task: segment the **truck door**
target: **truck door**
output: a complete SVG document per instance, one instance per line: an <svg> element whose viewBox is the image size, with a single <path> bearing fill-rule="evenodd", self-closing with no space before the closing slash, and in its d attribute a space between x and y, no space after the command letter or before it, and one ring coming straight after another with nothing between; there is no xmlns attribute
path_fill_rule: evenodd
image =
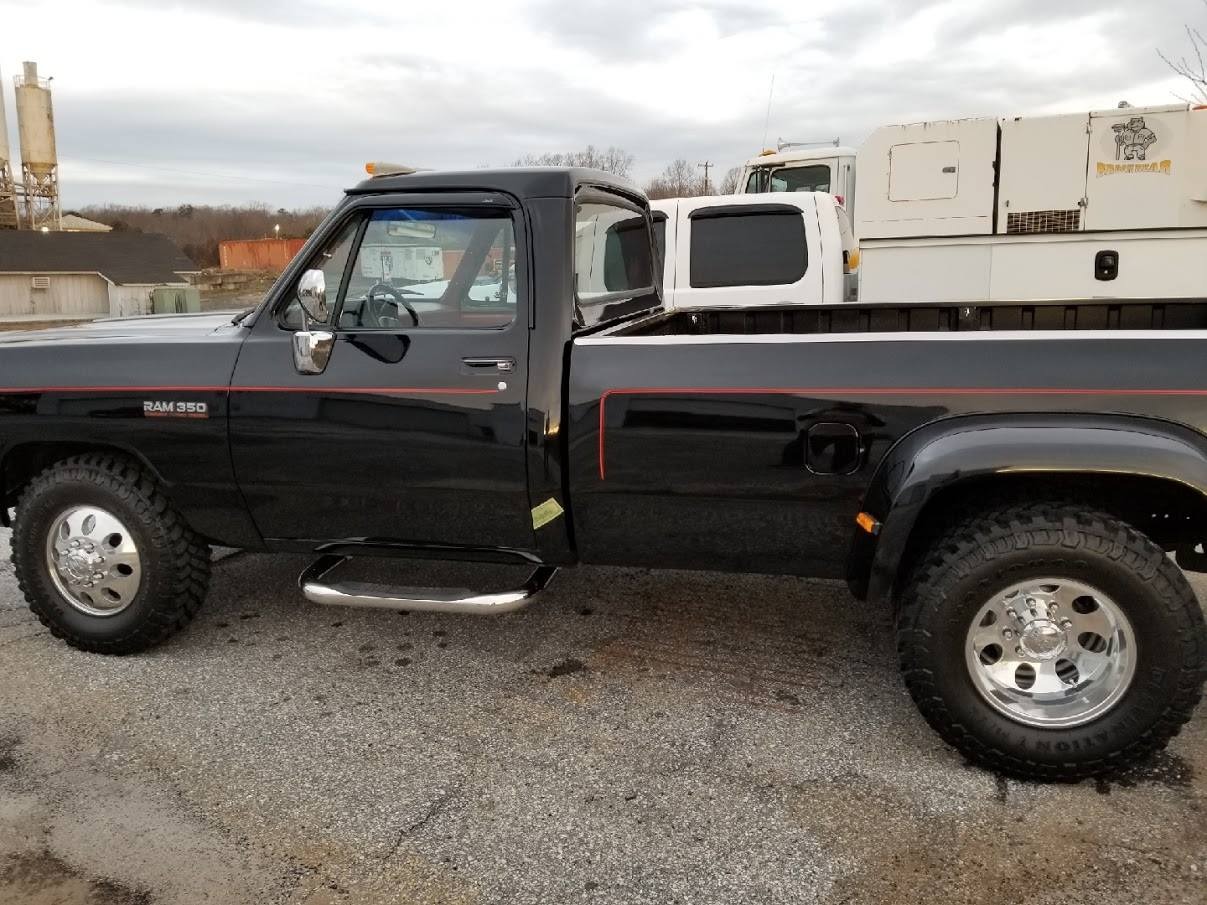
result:
<svg viewBox="0 0 1207 905"><path fill-rule="evenodd" d="M462 195L365 197L326 226L273 304L259 316L242 351L233 378L230 413L232 452L237 478L261 534L271 542L371 539L412 543L532 548L534 542L528 500L525 457L528 309L522 213L506 196L475 193ZM303 272L322 272L329 312L323 324L306 319L297 294Z"/></svg>
<svg viewBox="0 0 1207 905"><path fill-rule="evenodd" d="M1169 107L1119 109L1091 113L1087 178L1087 230L1130 230L1197 226L1207 222L1200 211L1195 217L1188 178L1194 171L1195 161L1188 133L1192 116L1203 115L1180 105Z"/></svg>
<svg viewBox="0 0 1207 905"><path fill-rule="evenodd" d="M1000 163L998 201L997 232L1009 234L1064 232L1079 232L1085 229L1086 166L1089 117L1083 114L1039 117L1021 117L1000 120Z"/></svg>

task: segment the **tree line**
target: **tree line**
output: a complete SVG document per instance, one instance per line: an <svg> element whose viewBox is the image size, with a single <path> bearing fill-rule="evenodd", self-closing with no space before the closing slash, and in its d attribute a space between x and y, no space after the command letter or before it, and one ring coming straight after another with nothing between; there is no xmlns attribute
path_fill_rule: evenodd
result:
<svg viewBox="0 0 1207 905"><path fill-rule="evenodd" d="M269 238L307 238L329 211L321 206L299 209L273 208L266 204L228 205L204 205L182 204L175 207L158 207L105 204L77 208L73 213L109 225L116 231L159 233L169 236L184 254L202 268L217 267L219 263L218 245L223 240ZM703 170L685 158L673 161L659 174L643 184L646 193L651 199L732 193L736 188L739 167L733 168L719 178L713 172L706 187ZM514 161L514 166L575 166L599 169L629 178L635 157L617 146L600 149L589 145L581 150L556 153L528 154Z"/></svg>
<svg viewBox="0 0 1207 905"><path fill-rule="evenodd" d="M219 263L218 246L222 240L269 238L307 238L327 213L327 209L320 207L291 210L283 208L274 209L265 204L233 205L218 206L183 204L176 207L152 207L108 204L84 207L73 211L81 216L109 225L116 231L159 233L169 236L181 251L200 267L217 267Z"/></svg>
<svg viewBox="0 0 1207 905"><path fill-rule="evenodd" d="M710 173L707 183L702 165L693 163L685 158L679 158L667 165L663 171L643 184L646 195L652 200L677 197L693 197L708 194L730 194L736 191L740 168L732 167L719 177L716 171ZM614 145L602 150L588 144L583 150L524 155L513 162L515 166L578 166L603 170L630 179L635 156Z"/></svg>

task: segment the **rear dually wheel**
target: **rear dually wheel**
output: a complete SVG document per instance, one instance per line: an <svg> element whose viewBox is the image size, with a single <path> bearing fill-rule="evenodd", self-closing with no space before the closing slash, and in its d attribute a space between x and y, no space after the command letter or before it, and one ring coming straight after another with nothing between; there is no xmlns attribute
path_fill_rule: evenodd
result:
<svg viewBox="0 0 1207 905"><path fill-rule="evenodd" d="M1036 779L1073 780L1118 769L1164 746L1191 716L1207 673L1207 637L1202 610L1183 573L1146 536L1111 516L1071 504L1037 503L1000 509L967 519L934 543L900 594L897 635L900 665L909 691L926 719L950 743L975 762L1017 776Z"/></svg>

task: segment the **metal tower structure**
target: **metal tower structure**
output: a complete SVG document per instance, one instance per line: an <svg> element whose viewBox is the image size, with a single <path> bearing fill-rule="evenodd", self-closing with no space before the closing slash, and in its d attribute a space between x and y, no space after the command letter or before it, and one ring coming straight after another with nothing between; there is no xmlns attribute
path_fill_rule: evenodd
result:
<svg viewBox="0 0 1207 905"><path fill-rule="evenodd" d="M15 229L20 225L17 205L17 188L13 177L4 98L3 80L0 76L0 229Z"/></svg>
<svg viewBox="0 0 1207 905"><path fill-rule="evenodd" d="M24 226L33 229L48 226L57 230L61 222L57 157L51 96L47 80L38 79L36 62L23 62L23 75L15 78L16 105L22 164L22 180L24 191Z"/></svg>

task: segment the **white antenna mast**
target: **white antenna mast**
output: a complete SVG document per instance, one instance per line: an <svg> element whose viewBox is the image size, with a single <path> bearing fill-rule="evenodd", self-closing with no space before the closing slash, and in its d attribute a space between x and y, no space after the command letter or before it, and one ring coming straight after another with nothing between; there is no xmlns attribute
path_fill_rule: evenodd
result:
<svg viewBox="0 0 1207 905"><path fill-rule="evenodd" d="M760 148L766 148L767 136L769 129L769 122L772 105L776 73L777 63L772 72L770 81L763 136Z"/></svg>

